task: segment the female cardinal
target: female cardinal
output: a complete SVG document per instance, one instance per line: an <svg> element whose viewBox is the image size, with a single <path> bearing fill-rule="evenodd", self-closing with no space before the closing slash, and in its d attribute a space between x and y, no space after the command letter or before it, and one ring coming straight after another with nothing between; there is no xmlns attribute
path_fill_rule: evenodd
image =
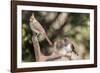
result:
<svg viewBox="0 0 100 73"><path fill-rule="evenodd" d="M30 27L32 31L38 34L40 34L44 35L44 36L48 42L50 46L51 44L52 46L52 43L47 36L47 35L44 29L40 23L38 22L34 16L34 14L33 12L30 18Z"/></svg>

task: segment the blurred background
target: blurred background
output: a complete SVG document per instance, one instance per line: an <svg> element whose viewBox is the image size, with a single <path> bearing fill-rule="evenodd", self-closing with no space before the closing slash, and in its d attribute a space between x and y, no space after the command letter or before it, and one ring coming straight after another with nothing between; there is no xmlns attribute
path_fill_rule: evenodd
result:
<svg viewBox="0 0 100 73"><path fill-rule="evenodd" d="M31 62L35 61L34 46L33 48L32 39L32 32L29 25L29 19L32 13L34 12L35 16L35 17L40 23L42 25L51 41L54 42L59 39L62 39L66 37L70 38L78 47L76 50L77 52L83 60L88 59L89 59L90 43L90 39L89 24L90 26L89 21L90 21L89 18L89 14L87 13L69 13L65 12L67 13L59 12L51 12L31 11L23 10L22 13L22 61L27 62ZM50 55L49 50L50 49L45 49L50 47L48 43L45 39L44 36L40 35L39 34L38 38L41 49L41 52L45 55Z"/></svg>

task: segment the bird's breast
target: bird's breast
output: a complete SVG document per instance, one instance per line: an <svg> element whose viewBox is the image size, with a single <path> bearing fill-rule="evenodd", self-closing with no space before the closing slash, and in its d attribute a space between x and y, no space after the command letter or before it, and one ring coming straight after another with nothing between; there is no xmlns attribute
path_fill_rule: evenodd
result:
<svg viewBox="0 0 100 73"><path fill-rule="evenodd" d="M71 48L65 47L63 48L67 51L65 52L71 52L73 50Z"/></svg>

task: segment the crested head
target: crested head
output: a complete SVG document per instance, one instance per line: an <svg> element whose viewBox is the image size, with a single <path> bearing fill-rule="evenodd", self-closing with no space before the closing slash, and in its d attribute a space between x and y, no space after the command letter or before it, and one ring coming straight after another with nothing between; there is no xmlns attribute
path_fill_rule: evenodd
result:
<svg viewBox="0 0 100 73"><path fill-rule="evenodd" d="M34 21L35 19L34 14L33 12L30 18L30 22Z"/></svg>

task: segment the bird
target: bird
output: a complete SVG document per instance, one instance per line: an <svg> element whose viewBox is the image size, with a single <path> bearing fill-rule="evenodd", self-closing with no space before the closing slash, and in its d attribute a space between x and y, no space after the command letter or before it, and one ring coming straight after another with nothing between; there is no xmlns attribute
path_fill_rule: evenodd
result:
<svg viewBox="0 0 100 73"><path fill-rule="evenodd" d="M62 56L60 57L65 57L69 59L70 61L71 59L71 58L73 55L74 52L74 55L78 56L77 51L76 53L75 48L73 44L68 38L64 38L63 40L57 40L54 44L55 48L54 52L58 55Z"/></svg>
<svg viewBox="0 0 100 73"><path fill-rule="evenodd" d="M52 43L48 37L44 29L40 23L39 24L39 20L38 22L34 15L34 13L32 13L32 16L31 14L29 21L30 21L29 25L30 23L30 27L32 31L38 34L42 34L46 39L50 46L51 44L52 46Z"/></svg>
<svg viewBox="0 0 100 73"><path fill-rule="evenodd" d="M69 52L73 52L77 55L78 55L76 51L75 50L75 46L68 38L64 38L64 47L62 47L66 50L67 54Z"/></svg>

